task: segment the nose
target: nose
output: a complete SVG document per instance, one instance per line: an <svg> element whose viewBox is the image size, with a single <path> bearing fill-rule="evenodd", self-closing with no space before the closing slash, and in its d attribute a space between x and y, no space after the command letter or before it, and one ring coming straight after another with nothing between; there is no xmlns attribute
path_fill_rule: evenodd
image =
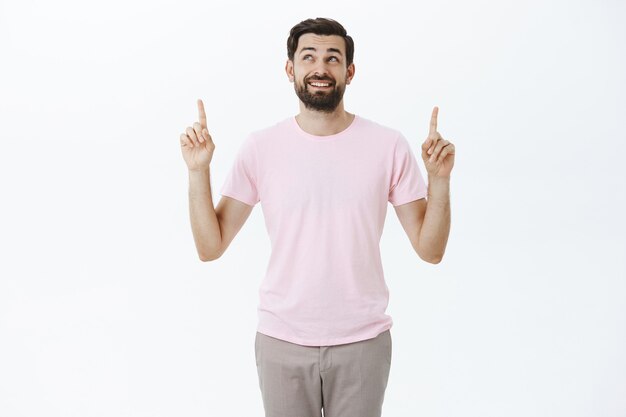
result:
<svg viewBox="0 0 626 417"><path fill-rule="evenodd" d="M333 79L329 72L328 72L324 69L319 69L321 70L316 70L314 71L312 76L317 78L330 80Z"/></svg>
<svg viewBox="0 0 626 417"><path fill-rule="evenodd" d="M318 63L314 69L313 74L314 74L320 77L330 77L330 73L329 73L327 65L325 62L320 62L322 63Z"/></svg>

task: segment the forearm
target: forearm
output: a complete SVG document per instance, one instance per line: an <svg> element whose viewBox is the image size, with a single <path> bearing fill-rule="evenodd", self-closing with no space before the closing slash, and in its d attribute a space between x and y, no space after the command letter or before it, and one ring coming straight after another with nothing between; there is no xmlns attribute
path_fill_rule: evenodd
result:
<svg viewBox="0 0 626 417"><path fill-rule="evenodd" d="M191 225L195 243L199 257L203 260L211 260L218 254L221 244L221 233L218 219L215 212L210 185L210 170L202 171L189 171L189 204Z"/></svg>
<svg viewBox="0 0 626 417"><path fill-rule="evenodd" d="M427 208L421 228L418 242L419 246L419 252L424 259L429 259L436 263L440 262L443 257L449 235L451 219L449 188L450 189L450 177L429 177L428 188Z"/></svg>

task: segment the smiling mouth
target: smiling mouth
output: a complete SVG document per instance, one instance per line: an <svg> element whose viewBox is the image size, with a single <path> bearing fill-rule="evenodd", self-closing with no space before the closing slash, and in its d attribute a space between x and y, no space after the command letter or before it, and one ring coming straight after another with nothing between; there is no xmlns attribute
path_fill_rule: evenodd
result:
<svg viewBox="0 0 626 417"><path fill-rule="evenodd" d="M329 82L311 81L308 84L313 87L320 88L330 88L332 85L333 84Z"/></svg>

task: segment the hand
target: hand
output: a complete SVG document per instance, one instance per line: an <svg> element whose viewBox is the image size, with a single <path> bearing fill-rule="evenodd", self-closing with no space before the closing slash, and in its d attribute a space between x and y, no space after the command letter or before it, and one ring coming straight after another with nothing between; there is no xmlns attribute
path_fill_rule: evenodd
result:
<svg viewBox="0 0 626 417"><path fill-rule="evenodd" d="M429 177L449 177L454 164L455 152L455 148L453 144L442 137L437 130L437 123L438 107L434 106L430 123L430 129L428 137L422 145L422 157L427 170Z"/></svg>
<svg viewBox="0 0 626 417"><path fill-rule="evenodd" d="M199 115L199 122L195 122L192 127L186 127L186 133L180 134L180 141L183 157L190 171L204 170L208 171L215 147L207 128L206 116L202 100L198 98L197 102Z"/></svg>

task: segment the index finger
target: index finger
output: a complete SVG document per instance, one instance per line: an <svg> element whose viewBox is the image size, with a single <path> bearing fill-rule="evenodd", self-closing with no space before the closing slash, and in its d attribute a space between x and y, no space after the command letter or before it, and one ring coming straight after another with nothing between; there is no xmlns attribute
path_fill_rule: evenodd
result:
<svg viewBox="0 0 626 417"><path fill-rule="evenodd" d="M433 109L432 116L431 114L430 128L429 135L435 134L437 130L437 124L438 108L436 105Z"/></svg>
<svg viewBox="0 0 626 417"><path fill-rule="evenodd" d="M203 128L207 128L207 123L205 111L203 103L201 99L198 99L197 102L198 106L199 118L199 122Z"/></svg>

